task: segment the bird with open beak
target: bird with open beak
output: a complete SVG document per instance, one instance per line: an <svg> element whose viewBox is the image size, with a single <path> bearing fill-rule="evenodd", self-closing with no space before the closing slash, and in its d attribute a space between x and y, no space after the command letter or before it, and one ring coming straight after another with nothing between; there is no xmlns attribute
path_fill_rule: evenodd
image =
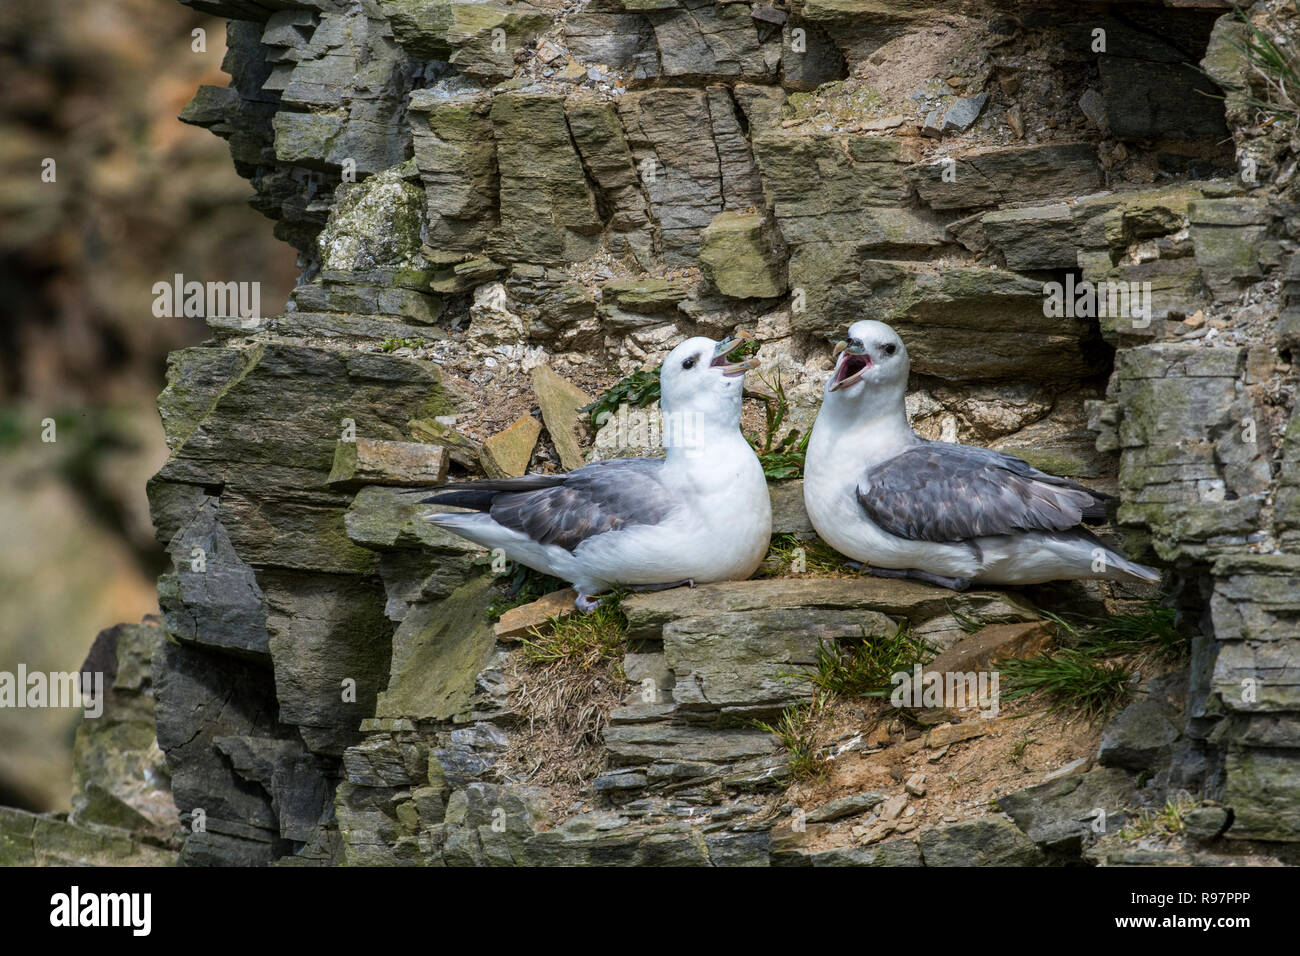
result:
<svg viewBox="0 0 1300 956"><path fill-rule="evenodd" d="M1060 579L1101 578L1122 581L1156 582L1160 574L1108 548L1082 525L1105 522L1108 497L1065 478L1050 475L1013 456L982 448L923 439L909 426L904 401L910 368L908 349L895 331L883 322L865 320L854 323L835 351L835 367L828 381L806 453L804 491L806 510L815 529L826 542L879 576L915 578L959 590L973 583L1000 585L1028 584Z"/></svg>
<svg viewBox="0 0 1300 956"><path fill-rule="evenodd" d="M660 375L666 459L627 458L596 462L567 473L449 484L425 502L473 510L430 514L426 520L534 569L571 582L579 594L575 605L587 612L600 603L597 596L612 589L655 590L681 585L748 578L766 555L771 529L771 511L765 478L755 452L739 430L744 376L760 364L757 358L738 359L734 354L752 337L746 334L719 342L705 337L690 338L676 346L664 361Z"/></svg>

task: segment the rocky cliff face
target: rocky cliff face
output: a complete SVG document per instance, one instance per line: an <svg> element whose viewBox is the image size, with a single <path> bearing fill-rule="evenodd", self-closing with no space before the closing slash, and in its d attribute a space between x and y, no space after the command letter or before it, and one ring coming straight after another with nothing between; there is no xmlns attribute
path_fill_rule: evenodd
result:
<svg viewBox="0 0 1300 956"><path fill-rule="evenodd" d="M1118 863L1140 852L1110 839L1128 813L1183 789L1210 800L1192 830L1218 847L1152 851L1144 859L1211 862L1300 839L1300 678L1292 661L1300 641L1300 429L1292 413L1300 299L1295 122L1262 123L1260 80L1237 45L1247 29L1222 4L803 1L790 7L697 0L593 0L587 3L193 0L193 7L229 18L229 88L202 87L181 118L223 136L279 236L299 249L303 277L281 317L210 320L214 342L173 354L160 408L172 456L150 485L154 522L175 563L159 584L167 638L154 656L158 743L166 755L189 863L1043 863L1063 853ZM893 323L915 357L909 410L924 434L994 445L1120 494L1117 521L1132 549L1168 569L1168 588L1195 636L1190 669L1153 680L1098 740L1000 791L1006 816L928 798L909 761L938 777L950 749L1013 731L970 721L845 737L835 752L865 759L888 750L908 786L831 801L792 829L787 815L802 801L775 737L755 727L809 693L789 672L815 661L820 642L908 627L938 647L963 654L963 625L1033 621L1055 600L1112 608L1132 595L1095 588L955 595L908 583L798 575L633 598L624 604L634 649L612 673L614 705L589 738L604 769L577 790L554 783L528 755L527 670L512 636L484 614L494 586L474 548L418 520L420 488L440 479L410 465L409 443L440 445L458 473L569 466L579 453L548 369L592 392L656 360L684 335L754 329L783 380L796 426L812 419L833 340L862 315ZM776 485L778 533L805 534L796 489ZM549 437L530 420L497 434L539 404ZM869 826L837 827L875 807Z"/></svg>

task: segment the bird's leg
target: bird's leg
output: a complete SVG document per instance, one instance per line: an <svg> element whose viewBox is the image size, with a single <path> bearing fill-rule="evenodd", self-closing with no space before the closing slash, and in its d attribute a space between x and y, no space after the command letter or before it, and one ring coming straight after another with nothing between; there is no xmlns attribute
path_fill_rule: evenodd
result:
<svg viewBox="0 0 1300 956"><path fill-rule="evenodd" d="M959 591L967 590L972 582L970 578L947 577L918 569L898 569L874 567L868 567L867 570L871 575L884 578L902 579L909 578L932 584L949 589Z"/></svg>
<svg viewBox="0 0 1300 956"><path fill-rule="evenodd" d="M574 602L576 609L584 615L593 613L603 602L602 598L589 596L579 592Z"/></svg>
<svg viewBox="0 0 1300 956"><path fill-rule="evenodd" d="M972 585L972 579L968 578L947 577L923 571L913 569L913 577L918 580L956 591L965 591Z"/></svg>
<svg viewBox="0 0 1300 956"><path fill-rule="evenodd" d="M661 591L683 586L693 588L697 585L693 579L685 579L668 583L644 585L633 585L627 586L627 590L638 593Z"/></svg>
<svg viewBox="0 0 1300 956"><path fill-rule="evenodd" d="M910 578L912 572L903 567L873 567L869 564L865 567L866 573L874 578ZM858 568L863 568L862 564L858 564Z"/></svg>

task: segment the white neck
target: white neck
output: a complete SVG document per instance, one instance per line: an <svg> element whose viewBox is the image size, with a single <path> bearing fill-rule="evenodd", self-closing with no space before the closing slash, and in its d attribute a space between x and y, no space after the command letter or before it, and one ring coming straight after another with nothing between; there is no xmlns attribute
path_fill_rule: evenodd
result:
<svg viewBox="0 0 1300 956"><path fill-rule="evenodd" d="M753 453L740 431L738 422L723 422L711 417L689 413L678 416L664 416L664 436L667 460L671 463L693 464L715 459L720 452L733 453L740 449Z"/></svg>
<svg viewBox="0 0 1300 956"><path fill-rule="evenodd" d="M826 395L816 422L809 451L808 464L810 468L826 467L856 476L856 470L894 456L919 440L908 422L902 393L887 396L879 395L856 400L833 394Z"/></svg>
<svg viewBox="0 0 1300 956"><path fill-rule="evenodd" d="M915 436L907 419L903 388L886 388L853 398L832 393L826 396L820 414L829 416L839 429L852 429L869 431L882 437L893 436L896 440L910 442Z"/></svg>

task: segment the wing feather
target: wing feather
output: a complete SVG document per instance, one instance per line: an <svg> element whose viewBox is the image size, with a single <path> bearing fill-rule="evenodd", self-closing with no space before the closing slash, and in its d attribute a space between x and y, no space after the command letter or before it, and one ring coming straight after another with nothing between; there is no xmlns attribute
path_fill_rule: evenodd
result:
<svg viewBox="0 0 1300 956"><path fill-rule="evenodd" d="M869 518L889 533L911 540L950 542L985 536L1034 531L1062 531L1104 519L1107 497L1072 481L1042 472L1020 459L992 450L941 442L921 441L898 455L868 470L859 484L856 497Z"/></svg>
<svg viewBox="0 0 1300 956"><path fill-rule="evenodd" d="M530 475L519 478L463 483L455 489L426 500L432 503L458 505L488 512L497 523L523 533L539 543L556 545L571 551L593 536L634 526L658 524L675 509L675 499L662 483L663 459L617 459L590 464L567 474L551 476Z"/></svg>

